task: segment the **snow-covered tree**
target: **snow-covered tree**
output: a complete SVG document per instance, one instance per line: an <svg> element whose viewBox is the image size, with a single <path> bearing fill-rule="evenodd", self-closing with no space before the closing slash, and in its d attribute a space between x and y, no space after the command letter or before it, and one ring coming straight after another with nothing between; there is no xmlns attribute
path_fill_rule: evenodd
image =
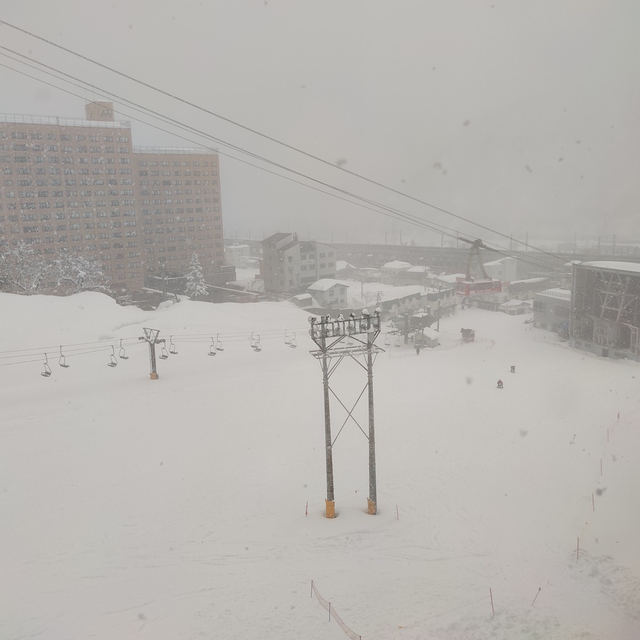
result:
<svg viewBox="0 0 640 640"><path fill-rule="evenodd" d="M57 280L57 291L61 293L76 293L87 290L108 292L108 277L103 273L101 263L96 257L84 256L62 248L57 260L53 264L54 270Z"/></svg>
<svg viewBox="0 0 640 640"><path fill-rule="evenodd" d="M3 290L23 295L32 295L40 293L43 283L49 272L49 266L42 257L30 246L21 241L17 246L3 250L0 254L0 286Z"/></svg>
<svg viewBox="0 0 640 640"><path fill-rule="evenodd" d="M199 262L197 254L193 254L190 265L189 272L187 273L186 294L192 298L205 295L208 293L205 283L204 274L201 266Z"/></svg>

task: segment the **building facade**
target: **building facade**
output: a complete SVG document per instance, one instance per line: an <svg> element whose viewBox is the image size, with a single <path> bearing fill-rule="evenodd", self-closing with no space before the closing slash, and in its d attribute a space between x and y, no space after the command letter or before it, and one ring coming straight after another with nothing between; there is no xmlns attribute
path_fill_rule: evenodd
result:
<svg viewBox="0 0 640 640"><path fill-rule="evenodd" d="M335 250L328 245L310 241L299 241L296 233L276 233L262 241L263 250L262 255L261 275L264 280L266 292L285 294L303 292L308 286L322 279L335 277L336 263Z"/></svg>
<svg viewBox="0 0 640 640"><path fill-rule="evenodd" d="M217 153L202 150L133 148L130 122L114 121L113 104L104 102L86 104L86 120L0 114L0 251L25 243L48 261L54 261L63 250L98 259L112 287L135 290L143 287L145 274L157 272L161 264L177 272L185 270L193 253L197 253L206 272L224 264L218 161Z"/></svg>
<svg viewBox="0 0 640 640"><path fill-rule="evenodd" d="M635 263L598 261L574 264L572 295L570 333L570 345L605 357L640 359L640 264Z"/></svg>
<svg viewBox="0 0 640 640"><path fill-rule="evenodd" d="M175 275L187 273L192 254L197 254L205 276L224 266L224 250L218 159L217 153L201 149L133 147L133 157L136 174L136 189L146 272L151 275L166 273Z"/></svg>
<svg viewBox="0 0 640 640"><path fill-rule="evenodd" d="M308 291L313 297L322 307L331 308L342 308L346 307L348 303L347 298L347 293L349 286L345 283L331 279L321 279L309 286Z"/></svg>
<svg viewBox="0 0 640 640"><path fill-rule="evenodd" d="M568 337L571 311L571 291L557 288L552 288L534 294L533 301L533 323L534 327L552 331L564 338Z"/></svg>

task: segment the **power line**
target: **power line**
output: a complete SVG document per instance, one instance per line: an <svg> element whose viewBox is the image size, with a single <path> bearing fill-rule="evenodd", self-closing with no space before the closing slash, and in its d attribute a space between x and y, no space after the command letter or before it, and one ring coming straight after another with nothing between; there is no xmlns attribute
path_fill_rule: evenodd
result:
<svg viewBox="0 0 640 640"><path fill-rule="evenodd" d="M505 234L433 204L402 192L380 182L334 164L322 158L256 130L201 106L120 71L27 30L0 19L0 23L84 60L154 91L242 129L316 161L374 185L450 216L478 227L507 239L512 239ZM520 242L520 244L554 258L564 260L556 255L529 244Z"/></svg>
<svg viewBox="0 0 640 640"><path fill-rule="evenodd" d="M216 150L219 154L281 178L360 207L446 236L458 240L469 242L461 237L452 229L434 222L430 223L416 216L363 197L312 177L226 142L207 133L156 112L106 90L98 88L99 91L136 106L130 108L174 125L181 129L190 131L240 152L348 196L377 207L375 209L269 170L236 157ZM0 49L7 50L40 65L84 84L79 85L4 54L0 54L19 63L83 89L90 85L84 81L5 47L0 45ZM9 66L0 64L6 68L47 85L83 99L80 95ZM121 111L126 116L162 131L196 144L200 143ZM518 256L519 260L547 270L561 272L557 267ZM489 250L510 257L514 257L488 246ZM487 242L501 249L507 250L494 242ZM562 257L554 256L556 258L564 261ZM92 86L93 91L98 87Z"/></svg>

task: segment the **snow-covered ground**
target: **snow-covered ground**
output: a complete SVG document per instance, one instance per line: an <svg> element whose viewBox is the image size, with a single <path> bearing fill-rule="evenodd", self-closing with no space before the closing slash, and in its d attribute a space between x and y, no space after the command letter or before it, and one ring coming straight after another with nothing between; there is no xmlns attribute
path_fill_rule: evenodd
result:
<svg viewBox="0 0 640 640"><path fill-rule="evenodd" d="M276 640L347 637L310 593L311 579L348 626L365 639L493 640L636 639L640 636L640 555L637 550L640 435L638 428L640 368L636 363L608 361L571 349L515 317L471 309L441 320L442 347L417 354L411 349L388 347L374 365L379 515L366 515L368 443L356 425L348 422L334 446L337 519L323 518L325 491L324 425L320 366L312 356L306 314L288 303L212 304L187 301L152 312L120 307L104 295L85 293L68 298L0 296L0 513L0 638L87 639L267 638ZM149 380L148 346L138 340L143 327L158 328L180 353L158 361L159 381ZM346 359L331 378L334 388L349 408L364 386L363 370ZM108 368L112 346L117 355L121 338L128 358ZM476 329L476 342L460 345L460 327ZM343 422L345 412L334 402L334 438ZM45 350L53 373L48 379L40 375ZM225 350L208 357L212 337L222 342ZM298 349L283 344L284 332L296 333ZM250 348L251 331L264 347L259 353ZM61 343L69 368L57 366ZM355 415L366 426L364 408Z"/></svg>

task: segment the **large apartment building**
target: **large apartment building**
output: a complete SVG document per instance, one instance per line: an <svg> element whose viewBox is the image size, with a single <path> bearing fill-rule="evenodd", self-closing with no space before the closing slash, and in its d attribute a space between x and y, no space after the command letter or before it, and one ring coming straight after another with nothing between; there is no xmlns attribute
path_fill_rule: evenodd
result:
<svg viewBox="0 0 640 640"><path fill-rule="evenodd" d="M201 149L133 147L134 165L136 169L139 216L145 263L148 273L185 273L192 256L195 252L206 273L224 265L224 252L218 159L217 153Z"/></svg>
<svg viewBox="0 0 640 640"><path fill-rule="evenodd" d="M160 267L169 272L184 273L193 253L197 253L206 273L211 273L224 264L218 157L215 152L199 149L133 148L131 123L115 121L112 103L96 102L86 105L86 120L20 115L0 115L0 251L23 242L51 261L64 249L101 260L104 271L115 288L141 289L146 274L157 273Z"/></svg>

